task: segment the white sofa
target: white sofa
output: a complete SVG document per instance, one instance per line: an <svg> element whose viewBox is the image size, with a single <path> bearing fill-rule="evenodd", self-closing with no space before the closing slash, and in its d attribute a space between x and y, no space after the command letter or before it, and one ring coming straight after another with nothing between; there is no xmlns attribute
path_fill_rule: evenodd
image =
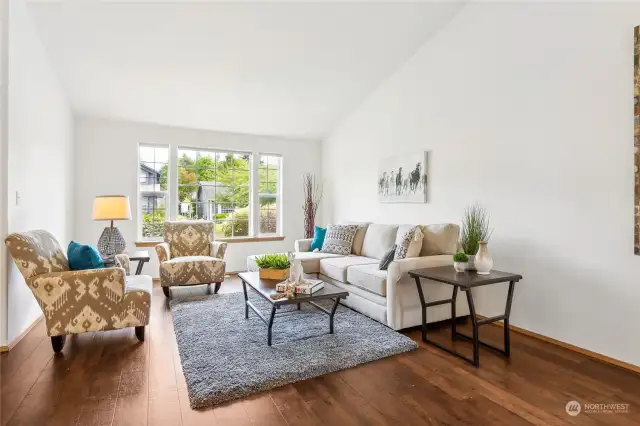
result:
<svg viewBox="0 0 640 426"><path fill-rule="evenodd" d="M415 282L408 274L409 270L449 265L453 264L452 256L458 248L459 227L454 224L421 225L424 235L420 257L392 261L387 271L379 270L379 260L395 242L398 234L402 235L416 225L392 225L369 223L357 223L360 227L356 235L352 249L351 255L347 256L309 251L312 239L295 240L295 251L307 274L317 274L319 278L349 291L349 296L341 302L345 305L396 330L421 325L421 306ZM425 280L421 280L427 302L451 298L453 286ZM428 307L427 321L431 323L451 318L450 304ZM469 312L465 297L457 297L456 316L467 316ZM258 270L254 256L247 257L247 270L252 271Z"/></svg>

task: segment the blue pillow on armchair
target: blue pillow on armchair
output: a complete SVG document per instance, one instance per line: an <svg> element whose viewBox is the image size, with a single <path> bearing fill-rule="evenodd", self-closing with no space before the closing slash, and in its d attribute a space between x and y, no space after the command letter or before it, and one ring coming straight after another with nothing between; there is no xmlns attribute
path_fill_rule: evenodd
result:
<svg viewBox="0 0 640 426"><path fill-rule="evenodd" d="M83 245L73 241L68 245L67 256L71 270L80 270L104 268L104 262L99 252L95 247L88 245Z"/></svg>
<svg viewBox="0 0 640 426"><path fill-rule="evenodd" d="M316 249L316 248L320 250L322 247L325 237L327 229L326 228L322 228L316 225L314 227L314 236L309 251L312 251Z"/></svg>

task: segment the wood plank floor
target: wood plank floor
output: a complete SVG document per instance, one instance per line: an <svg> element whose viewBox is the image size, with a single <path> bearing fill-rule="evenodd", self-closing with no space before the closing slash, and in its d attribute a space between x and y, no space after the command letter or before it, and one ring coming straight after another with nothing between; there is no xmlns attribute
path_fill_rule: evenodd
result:
<svg viewBox="0 0 640 426"><path fill-rule="evenodd" d="M421 345L416 351L286 386L202 411L191 411L169 310L160 287L155 287L153 296L152 317L145 343L138 343L132 329L100 333L91 333L69 337L62 356L54 356L42 321L13 350L0 356L1 403L0 425L361 425L409 424L490 425L640 425L640 375L598 362L585 356L512 332L512 358L508 360L481 348L481 369L476 369L456 358L422 343L418 331L405 333ZM566 413L565 406L570 399L585 403L630 403L627 414L581 413L573 418ZM481 329L481 338L501 346L502 328L487 326ZM235 277L224 282L221 293L242 290ZM204 292L203 287L175 290L174 297ZM449 343L449 329L440 328L433 331L433 336ZM461 341L455 346L470 355L470 344Z"/></svg>

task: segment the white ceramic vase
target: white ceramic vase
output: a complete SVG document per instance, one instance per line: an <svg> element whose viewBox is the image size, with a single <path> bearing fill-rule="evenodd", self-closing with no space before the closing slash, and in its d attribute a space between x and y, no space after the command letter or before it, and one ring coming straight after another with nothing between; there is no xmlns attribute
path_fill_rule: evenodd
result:
<svg viewBox="0 0 640 426"><path fill-rule="evenodd" d="M302 264L300 259L296 259L296 257L294 253L289 252L288 255L291 266L290 267L290 271L289 282L292 283L299 284L303 279L304 272Z"/></svg>
<svg viewBox="0 0 640 426"><path fill-rule="evenodd" d="M493 261L487 247L487 242L479 242L479 248L478 252L475 256L474 263L476 270L479 275L489 275L491 270L493 267Z"/></svg>
<svg viewBox="0 0 640 426"><path fill-rule="evenodd" d="M465 272L467 268L468 264L467 262L454 262L454 268L456 271L457 272Z"/></svg>

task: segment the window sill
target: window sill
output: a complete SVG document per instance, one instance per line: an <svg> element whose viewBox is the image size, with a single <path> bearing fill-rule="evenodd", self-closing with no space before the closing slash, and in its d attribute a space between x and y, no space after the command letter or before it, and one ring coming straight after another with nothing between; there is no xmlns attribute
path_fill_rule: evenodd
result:
<svg viewBox="0 0 640 426"><path fill-rule="evenodd" d="M286 238L283 236L269 236L265 237L246 237L226 238L216 239L215 241L225 242L230 243L242 243L263 242L282 241ZM148 240L146 241L136 241L135 246L139 248L144 247L153 247L164 241L160 240Z"/></svg>

